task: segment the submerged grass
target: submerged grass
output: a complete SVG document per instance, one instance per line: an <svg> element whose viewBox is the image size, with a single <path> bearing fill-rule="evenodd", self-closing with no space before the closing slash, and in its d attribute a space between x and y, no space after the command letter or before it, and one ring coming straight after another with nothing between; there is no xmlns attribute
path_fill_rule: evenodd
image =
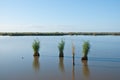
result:
<svg viewBox="0 0 120 80"><path fill-rule="evenodd" d="M87 57L90 47L90 45L89 41L85 41L83 44L83 53L84 57Z"/></svg>
<svg viewBox="0 0 120 80"><path fill-rule="evenodd" d="M63 52L65 43L64 39L63 41L62 39L58 46L59 52L59 57L63 57L64 56Z"/></svg>
<svg viewBox="0 0 120 80"><path fill-rule="evenodd" d="M34 51L34 56L37 56L39 54L38 50L39 52L40 45L40 41L37 39L35 39L32 45L32 47Z"/></svg>

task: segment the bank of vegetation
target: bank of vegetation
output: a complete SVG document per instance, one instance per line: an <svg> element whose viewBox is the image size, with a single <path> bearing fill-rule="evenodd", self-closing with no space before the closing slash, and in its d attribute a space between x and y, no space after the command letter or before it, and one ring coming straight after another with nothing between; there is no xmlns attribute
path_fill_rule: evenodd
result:
<svg viewBox="0 0 120 80"><path fill-rule="evenodd" d="M58 36L71 35L85 35L98 36L111 35L116 36L120 36L120 32L0 32L0 36Z"/></svg>

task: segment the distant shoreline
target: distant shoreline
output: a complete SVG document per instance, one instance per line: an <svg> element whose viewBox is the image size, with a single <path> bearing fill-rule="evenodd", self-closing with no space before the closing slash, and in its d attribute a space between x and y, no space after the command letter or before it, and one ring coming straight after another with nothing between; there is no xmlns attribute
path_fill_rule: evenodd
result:
<svg viewBox="0 0 120 80"><path fill-rule="evenodd" d="M120 32L0 32L0 36L58 36L71 35L84 35L97 36L111 35L114 36L120 36Z"/></svg>

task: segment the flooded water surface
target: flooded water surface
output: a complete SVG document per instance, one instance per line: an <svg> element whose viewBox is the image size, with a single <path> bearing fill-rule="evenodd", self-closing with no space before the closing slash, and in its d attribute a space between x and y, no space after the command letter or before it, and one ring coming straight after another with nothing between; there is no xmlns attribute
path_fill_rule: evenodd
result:
<svg viewBox="0 0 120 80"><path fill-rule="evenodd" d="M9 37L1 36L0 39L0 80L119 80L120 78L119 73L120 75L120 37L118 36L19 36ZM88 55L88 61L81 61L82 53L82 46L83 42L89 40L90 44L90 51ZM34 40L36 38L40 40L40 47L39 54L40 52L40 57L33 57L33 53L32 44ZM64 58L59 58L59 55L58 44L61 40L62 38L65 42L64 54ZM74 49L75 57L73 60L72 55L73 51L72 50L72 44L74 44Z"/></svg>

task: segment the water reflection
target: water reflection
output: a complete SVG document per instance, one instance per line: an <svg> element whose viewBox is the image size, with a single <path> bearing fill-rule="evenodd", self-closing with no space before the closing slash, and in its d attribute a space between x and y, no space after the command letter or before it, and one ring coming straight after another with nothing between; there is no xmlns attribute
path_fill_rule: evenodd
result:
<svg viewBox="0 0 120 80"><path fill-rule="evenodd" d="M83 70L83 74L86 80L90 79L89 78L90 73L88 65L86 60L82 60L83 65L82 70Z"/></svg>
<svg viewBox="0 0 120 80"><path fill-rule="evenodd" d="M75 65L74 58L73 56L73 61L72 72L72 80L75 80Z"/></svg>
<svg viewBox="0 0 120 80"><path fill-rule="evenodd" d="M60 72L64 72L65 71L64 66L64 59L65 58L61 57L59 59L59 69L62 71Z"/></svg>
<svg viewBox="0 0 120 80"><path fill-rule="evenodd" d="M33 67L35 71L39 71L40 65L39 61L39 57L38 56L34 56L33 65Z"/></svg>

